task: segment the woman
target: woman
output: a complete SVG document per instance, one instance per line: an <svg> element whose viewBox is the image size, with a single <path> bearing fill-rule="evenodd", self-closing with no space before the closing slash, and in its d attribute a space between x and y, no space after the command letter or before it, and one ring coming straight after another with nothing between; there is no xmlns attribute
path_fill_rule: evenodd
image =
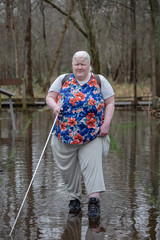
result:
<svg viewBox="0 0 160 240"><path fill-rule="evenodd" d="M106 190L104 182L102 166L103 146L104 142L108 144L108 142L106 141L114 111L114 93L112 88L108 81L100 74L101 87L99 86L97 81L91 72L90 57L88 53L84 51L79 51L74 54L72 62L73 73L63 85L63 81L65 74L59 76L50 87L46 100L47 105L52 109L55 115L59 112L59 103L64 99L63 105L59 115L56 127L53 132L51 144L54 157L67 188L70 202L69 205L70 212L75 212L81 209L81 201L82 197L81 192L81 173L82 173L84 180L87 193L89 198L88 205L88 218L100 217L100 193Z"/></svg>

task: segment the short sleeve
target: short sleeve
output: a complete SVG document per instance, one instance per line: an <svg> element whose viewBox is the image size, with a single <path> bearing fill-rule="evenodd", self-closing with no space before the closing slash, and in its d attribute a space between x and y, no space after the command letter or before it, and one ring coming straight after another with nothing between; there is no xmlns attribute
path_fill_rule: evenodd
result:
<svg viewBox="0 0 160 240"><path fill-rule="evenodd" d="M104 76L100 75L99 75L101 82L101 92L104 100L105 99L109 98L115 95L114 91L110 83L109 82Z"/></svg>
<svg viewBox="0 0 160 240"><path fill-rule="evenodd" d="M63 74L61 75L57 78L55 80L50 87L48 92L52 92L53 91L59 93L61 89L62 85L62 81L66 74Z"/></svg>

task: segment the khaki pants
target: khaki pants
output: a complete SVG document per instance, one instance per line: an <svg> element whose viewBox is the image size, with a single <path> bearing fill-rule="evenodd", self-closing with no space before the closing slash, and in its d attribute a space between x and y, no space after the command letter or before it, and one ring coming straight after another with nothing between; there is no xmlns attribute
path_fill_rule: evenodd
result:
<svg viewBox="0 0 160 240"><path fill-rule="evenodd" d="M51 145L55 161L59 169L65 184L66 184L69 195L70 200L77 198L81 201L82 196L81 195L81 173L83 174L85 185L86 190L88 195L95 192L102 192L106 190L105 187L103 175L102 160L104 148L103 143L103 138L99 137L88 143L84 144L71 144L61 143L53 134L52 138ZM109 148L109 146L106 147Z"/></svg>

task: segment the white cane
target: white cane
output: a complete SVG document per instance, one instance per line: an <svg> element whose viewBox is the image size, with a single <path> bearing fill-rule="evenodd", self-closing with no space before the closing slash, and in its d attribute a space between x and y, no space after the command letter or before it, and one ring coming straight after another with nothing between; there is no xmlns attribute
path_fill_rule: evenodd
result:
<svg viewBox="0 0 160 240"><path fill-rule="evenodd" d="M24 204L26 199L31 186L35 177L37 171L42 159L44 153L48 143L51 135L52 133L52 131L56 123L58 116L64 100L64 98L63 98L60 105L59 110L59 111L56 116L50 131L46 142L42 152L39 160L35 170L32 178L30 182L29 186L25 195L22 203L20 207L19 211L17 215L14 223L10 232L9 237L10 237L13 231L18 219Z"/></svg>

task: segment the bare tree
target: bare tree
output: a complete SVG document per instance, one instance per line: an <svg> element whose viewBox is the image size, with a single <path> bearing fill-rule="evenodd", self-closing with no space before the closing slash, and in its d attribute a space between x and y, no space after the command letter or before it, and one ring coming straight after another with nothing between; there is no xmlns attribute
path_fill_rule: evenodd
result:
<svg viewBox="0 0 160 240"><path fill-rule="evenodd" d="M30 0L26 0L25 3L26 17L26 21L25 38L25 72L26 90L26 95L30 97L34 97L33 91L32 80L32 66L31 49L31 4Z"/></svg>
<svg viewBox="0 0 160 240"><path fill-rule="evenodd" d="M73 24L77 30L81 32L81 34L85 37L87 37L87 35L85 31L81 28L80 24L76 21L74 17L70 16L70 19ZM63 15L67 16L67 13L58 6L51 0L42 0L45 2L49 4Z"/></svg>
<svg viewBox="0 0 160 240"><path fill-rule="evenodd" d="M160 27L159 29L160 23L160 5L158 0L153 0L155 1L149 0L150 7L151 11L151 15L152 31L152 39L151 37L152 45L152 94L154 98L159 97L160 99ZM154 107L156 107L155 105Z"/></svg>
<svg viewBox="0 0 160 240"><path fill-rule="evenodd" d="M28 0L24 1L18 0L1 0L0 7L0 27L1 31L0 46L1 55L0 62L1 75L4 77L11 77L15 75L23 77L25 74L28 96L33 96L32 81L32 76L39 87L44 86L48 88L50 82L43 76L50 75L47 69L51 69L50 73L56 75L63 72L71 71L71 65L69 60L74 52L81 49L87 50L91 55L94 72L101 73L112 79L122 83L126 81L134 83L134 95L136 100L136 81L149 84L152 76L152 92L153 96L159 96L160 82L160 65L160 52L160 34L159 23L160 19L159 0L140 0L106 0L102 1L96 0L76 0L74 6L74 10L70 16L67 26L67 31L63 32L64 26L68 13L68 7L70 0ZM32 27L31 24L31 11L29 7L30 4L32 8ZM32 43L31 40L31 26L32 28ZM65 36L65 41L62 40ZM30 13L30 20L28 17Z"/></svg>
<svg viewBox="0 0 160 240"><path fill-rule="evenodd" d="M137 46L136 29L136 0L130 0L130 6L132 10L131 13L131 23L132 29L131 27L132 33L131 31L132 35L131 54L131 63L130 78L130 82L133 82L134 86L134 103L136 106L137 96Z"/></svg>
<svg viewBox="0 0 160 240"><path fill-rule="evenodd" d="M87 36L88 48L91 55L92 63L93 68L95 73L100 73L100 68L99 53L98 48L96 42L96 27L95 29L92 23L93 21L93 16L91 17L87 2L86 0L80 0L79 3L79 4L81 8L81 13L84 25L86 30Z"/></svg>
<svg viewBox="0 0 160 240"><path fill-rule="evenodd" d="M62 45L66 30L67 30L68 25L69 21L73 8L75 0L70 0L70 4L66 20L63 27L59 40L59 42L58 42L55 54L53 57L50 65L48 71L45 81L45 89L44 89L45 91L49 88L50 84L50 80L54 66L55 66L56 60L59 54L60 50L60 49Z"/></svg>
<svg viewBox="0 0 160 240"><path fill-rule="evenodd" d="M6 37L6 49L5 64L5 76L6 78L9 77L9 54L11 51L11 41L12 37L11 22L11 12L10 1L8 0L6 0L5 4L6 12L6 31L7 29L6 34L7 32Z"/></svg>
<svg viewBox="0 0 160 240"><path fill-rule="evenodd" d="M81 0L83 1L78 1L79 3L79 7L81 12L82 20L84 25L85 31L81 28L79 23L72 17L70 15L70 19L79 32L80 31L87 40L88 44L88 49L91 55L92 63L93 68L95 73L99 73L100 71L100 66L99 53L98 48L96 42L96 29L93 24L94 14L93 16L89 14L91 7L89 10L89 5L87 1L85 0ZM66 15L66 12L65 12L52 1L50 0L43 0L48 3L54 8L58 10L61 14ZM94 13L95 15L95 12Z"/></svg>
<svg viewBox="0 0 160 240"><path fill-rule="evenodd" d="M19 75L19 58L18 43L18 38L17 23L14 16L13 12L15 7L16 7L15 2L14 0L10 0L11 10L11 25L13 36L14 45L15 59L15 72L16 78L17 78L21 77Z"/></svg>
<svg viewBox="0 0 160 240"><path fill-rule="evenodd" d="M42 32L44 44L44 53L46 61L47 69L49 69L49 64L48 49L47 44L46 33L46 29L45 18L45 14L43 0L40 0L40 9L42 16Z"/></svg>

